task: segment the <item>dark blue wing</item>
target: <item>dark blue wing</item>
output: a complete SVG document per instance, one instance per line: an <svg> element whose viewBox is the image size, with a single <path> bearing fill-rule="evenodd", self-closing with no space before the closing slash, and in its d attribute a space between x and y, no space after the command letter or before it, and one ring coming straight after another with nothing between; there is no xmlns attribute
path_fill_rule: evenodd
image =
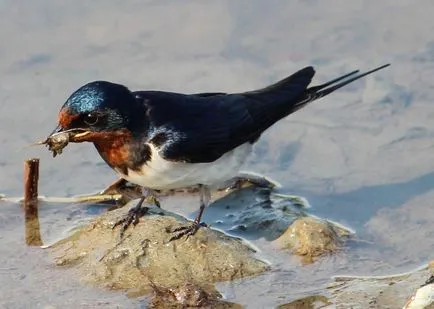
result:
<svg viewBox="0 0 434 309"><path fill-rule="evenodd" d="M234 142L234 132L243 125L251 126L253 122L247 111L244 107L244 103L234 95L223 95L201 96L162 92L154 92L144 91L140 93L140 97L145 99L146 113L146 120L149 124L148 133L144 138L158 148L162 156L168 160L189 162L193 163L214 161L224 153L229 150Z"/></svg>
<svg viewBox="0 0 434 309"><path fill-rule="evenodd" d="M359 78L387 66L386 65L363 74L354 76L359 71L355 71L318 86L307 88L316 71L311 67L307 67L280 81L266 88L254 91L236 94L212 93L187 95L175 93L148 91L136 92L145 100L147 120L149 124L148 134L145 138L160 149L160 153L166 160L181 161L195 163L212 162L243 143L256 141L263 132L279 120L303 107L310 102L322 97Z"/></svg>

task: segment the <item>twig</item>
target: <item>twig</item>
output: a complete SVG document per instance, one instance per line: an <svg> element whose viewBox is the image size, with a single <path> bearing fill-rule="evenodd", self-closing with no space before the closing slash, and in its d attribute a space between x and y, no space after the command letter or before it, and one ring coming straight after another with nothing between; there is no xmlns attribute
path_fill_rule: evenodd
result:
<svg viewBox="0 0 434 309"><path fill-rule="evenodd" d="M70 197L48 197L40 196L39 199L41 201L55 203L75 203L94 202L115 201L121 198L122 196L121 194L101 195L97 194L95 195L76 196Z"/></svg>
<svg viewBox="0 0 434 309"><path fill-rule="evenodd" d="M121 198L122 196L121 194L103 195L96 194L96 195L79 196L67 197L54 197L38 196L37 200L40 202L55 203L75 203L94 202L115 201ZM24 201L24 197L8 197L0 195L0 201L3 201L16 203L20 203Z"/></svg>

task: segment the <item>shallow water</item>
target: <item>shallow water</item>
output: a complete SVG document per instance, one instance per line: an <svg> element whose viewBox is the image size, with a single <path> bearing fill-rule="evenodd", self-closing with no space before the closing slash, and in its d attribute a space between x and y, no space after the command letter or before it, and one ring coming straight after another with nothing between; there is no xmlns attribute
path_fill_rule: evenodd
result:
<svg viewBox="0 0 434 309"><path fill-rule="evenodd" d="M220 285L222 292L232 301L254 308L268 308L306 294L325 293L324 286L333 275L352 274L362 275L395 273L412 269L431 259L434 247L433 226L434 164L432 159L434 128L432 102L434 98L434 41L432 37L434 8L429 0L387 0L375 3L369 0L289 1L146 1L21 1L1 0L0 5L0 70L2 77L0 88L0 192L10 196L22 196L22 161L30 157L41 157L40 194L66 196L97 191L115 179L91 145L73 145L53 160L45 149L25 146L46 136L54 127L57 113L67 96L79 86L90 80L103 79L124 83L133 89L160 89L189 92L212 91L241 91L263 86L279 79L306 65L315 65L317 72L315 81L319 83L358 68L365 70L391 61L392 67L359 81L287 118L263 135L246 169L265 174L283 184L283 191L305 196L313 207L310 212L346 225L356 230L360 242L351 242L344 252L305 267L296 259L273 250L262 237L251 240L274 266L272 272L251 280ZM54 267L45 251L25 246L22 211L18 205L1 202L0 224L0 306L7 308L44 308L49 305L65 308L136 307L138 300L128 299L120 293L103 291L80 285L71 271ZM91 216L76 205L43 205L40 210L41 230L44 242L49 241L66 231L79 219ZM196 208L194 197L170 197L165 207L190 215Z"/></svg>

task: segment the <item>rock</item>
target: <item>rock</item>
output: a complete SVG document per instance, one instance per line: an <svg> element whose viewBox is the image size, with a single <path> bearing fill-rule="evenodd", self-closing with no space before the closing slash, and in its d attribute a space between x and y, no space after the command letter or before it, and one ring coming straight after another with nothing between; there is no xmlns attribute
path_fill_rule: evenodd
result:
<svg viewBox="0 0 434 309"><path fill-rule="evenodd" d="M251 240L262 238L269 241L275 240L287 230L288 226L294 222L299 217L304 215L304 210L300 206L293 203L294 197L281 194L277 197L273 195L270 189L254 186L250 186L229 192L224 195L221 192L213 196L216 200L204 211L203 221L222 230L227 231L231 234Z"/></svg>
<svg viewBox="0 0 434 309"><path fill-rule="evenodd" d="M410 297L403 309L434 309L434 275L431 275L429 279Z"/></svg>
<svg viewBox="0 0 434 309"><path fill-rule="evenodd" d="M305 216L295 220L281 236L273 242L281 249L292 249L292 253L303 257L305 262L312 262L314 258L325 254L337 251L342 245L344 237L351 235L351 232L328 221L313 217Z"/></svg>
<svg viewBox="0 0 434 309"><path fill-rule="evenodd" d="M407 273L385 276L347 276L335 277L335 283L327 288L332 294L331 300L337 308L388 308L423 309L434 308L433 303L433 284L431 281L433 271L432 264L425 266ZM414 296L408 297L411 293Z"/></svg>
<svg viewBox="0 0 434 309"><path fill-rule="evenodd" d="M328 299L327 297L319 295L314 295L316 296L310 296L300 299L294 301L290 303L284 304L277 307L277 309L315 309L324 308L329 305L333 305L332 304Z"/></svg>
<svg viewBox="0 0 434 309"><path fill-rule="evenodd" d="M154 285L152 286L153 292L149 307L155 309L162 308L160 309L175 308L205 308L228 309L240 309L243 307L234 303L222 301L221 296L217 291L208 292L196 285L188 283L170 289L158 287Z"/></svg>
<svg viewBox="0 0 434 309"><path fill-rule="evenodd" d="M72 235L66 239L59 242L52 247L56 263L60 265L77 267L81 273L84 281L97 284L112 289L124 289L135 295L146 294L152 290L152 285L167 288L181 285L185 282L189 282L205 289L215 282L235 279L258 274L263 272L269 268L267 264L253 257L254 251L240 239L227 236L223 233L207 228L201 228L194 236L167 243L171 235L165 230L187 223L184 218L157 208L151 209L149 214L142 217L137 225L129 227L126 231L123 239L119 242L119 229L112 229L113 224L119 217L127 212L131 205L108 212L97 218L86 228L79 229ZM132 206L137 202L133 201Z"/></svg>

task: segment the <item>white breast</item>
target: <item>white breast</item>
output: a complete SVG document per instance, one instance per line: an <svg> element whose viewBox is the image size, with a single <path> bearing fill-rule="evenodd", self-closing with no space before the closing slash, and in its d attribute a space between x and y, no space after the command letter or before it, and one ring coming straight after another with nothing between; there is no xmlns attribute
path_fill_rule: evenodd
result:
<svg viewBox="0 0 434 309"><path fill-rule="evenodd" d="M152 152L151 160L146 163L139 171L128 170L128 175L124 175L118 169L117 171L123 178L130 182L152 189L174 189L202 184L210 186L216 186L236 176L248 156L252 150L252 146L249 142L241 145L217 159L216 161L209 163L186 163L167 161L160 156L157 149L152 145L150 145Z"/></svg>

